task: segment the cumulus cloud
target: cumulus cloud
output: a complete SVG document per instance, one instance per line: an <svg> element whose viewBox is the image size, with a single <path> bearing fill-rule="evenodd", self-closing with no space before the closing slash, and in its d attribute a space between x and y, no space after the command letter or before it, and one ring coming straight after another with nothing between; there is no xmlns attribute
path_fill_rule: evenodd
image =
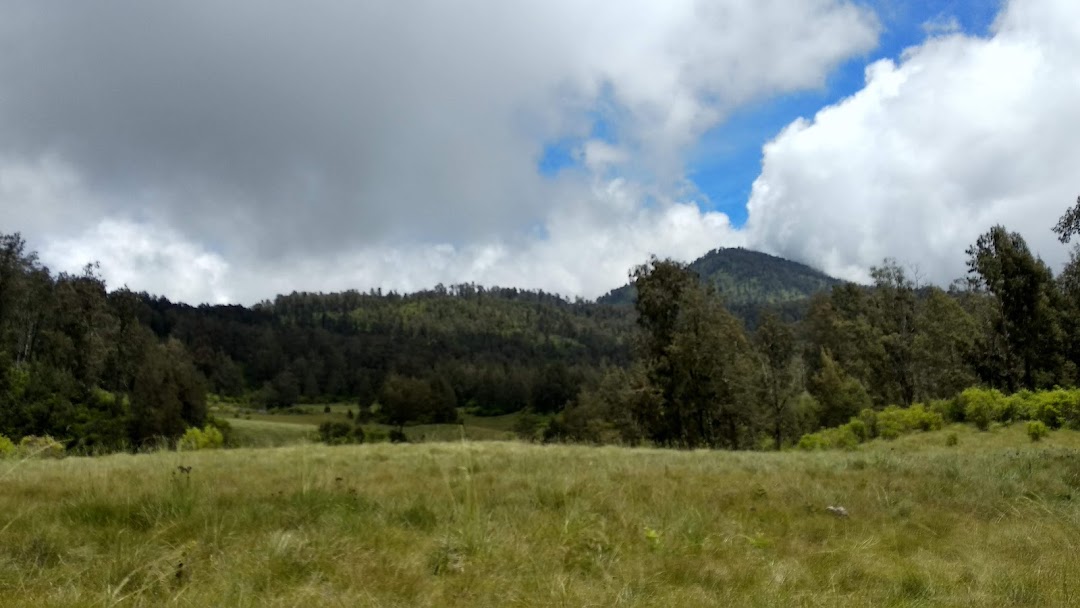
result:
<svg viewBox="0 0 1080 608"><path fill-rule="evenodd" d="M697 139L735 108L765 96L820 86L835 65L874 46L879 26L872 12L842 0L699 1L591 0L509 3L491 0L382 2L197 1L177 3L0 0L0 205L6 230L22 230L57 266L82 255L101 260L107 279L184 298L252 300L308 285L332 289L423 285L473 279L595 295L619 283L628 268L654 250L692 257L720 244L741 241L721 214L699 212L685 194L684 157ZM546 143L588 138L599 119L613 136L580 146L581 166L551 178L536 170Z"/></svg>
<svg viewBox="0 0 1080 608"><path fill-rule="evenodd" d="M1049 229L1080 192L1080 151L1072 126L1080 124L1080 6L1069 0L1014 0L1006 5L987 39L957 34L936 36L905 52L898 62L883 59L866 68L866 86L851 97L820 111L812 120L798 119L764 147L762 172L752 188L746 237L751 245L821 267L825 271L854 280L866 280L868 267L889 256L916 267L933 282L946 283L965 274L963 251L994 223L1021 232L1044 259L1058 265L1068 256Z"/></svg>

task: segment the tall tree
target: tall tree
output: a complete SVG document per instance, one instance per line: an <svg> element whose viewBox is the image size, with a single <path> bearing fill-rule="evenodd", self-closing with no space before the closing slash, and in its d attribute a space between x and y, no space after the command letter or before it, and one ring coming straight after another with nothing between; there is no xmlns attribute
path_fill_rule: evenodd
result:
<svg viewBox="0 0 1080 608"><path fill-rule="evenodd" d="M798 362L794 327L783 322L775 312L769 311L762 316L760 324L754 334L754 344L760 368L761 392L772 428L774 442L777 449L782 448L784 427L790 412L790 404L800 389L798 380L797 367Z"/></svg>
<svg viewBox="0 0 1080 608"><path fill-rule="evenodd" d="M678 262L654 259L635 269L633 275L638 294L637 308L639 325L643 330L639 349L651 382L660 398L652 402L656 409L643 416L645 430L656 443L684 447L710 446L738 448L752 419L747 406L747 380L753 372L750 348L740 324L723 306L719 298L700 284L695 274Z"/></svg>
<svg viewBox="0 0 1080 608"><path fill-rule="evenodd" d="M967 251L969 273L976 277L976 284L992 296L994 304L993 330L1000 338L1002 369L988 380L1011 391L1021 387L1031 389L1054 383L1060 370L1061 337L1054 301L1057 296L1051 271L1042 260L1033 256L1022 236L999 225L982 235Z"/></svg>
<svg viewBox="0 0 1080 608"><path fill-rule="evenodd" d="M894 397L906 406L914 402L916 395L916 376L914 350L917 328L917 310L916 284L895 260L886 259L882 265L870 269L875 288L871 297L873 305L872 322L876 329L885 356L879 371L879 387L889 387L889 397Z"/></svg>

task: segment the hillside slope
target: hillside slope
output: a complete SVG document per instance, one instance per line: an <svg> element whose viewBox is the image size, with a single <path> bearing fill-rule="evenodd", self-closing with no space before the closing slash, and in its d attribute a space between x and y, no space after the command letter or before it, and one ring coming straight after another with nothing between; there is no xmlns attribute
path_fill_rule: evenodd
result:
<svg viewBox="0 0 1080 608"><path fill-rule="evenodd" d="M809 266L765 253L739 248L721 248L711 251L690 264L690 269L694 271L706 282L715 286L730 308L737 309L765 304L783 304L803 300L816 293L841 283L841 281ZM628 284L614 290L598 299L599 303L620 305L631 304L635 297L633 286Z"/></svg>

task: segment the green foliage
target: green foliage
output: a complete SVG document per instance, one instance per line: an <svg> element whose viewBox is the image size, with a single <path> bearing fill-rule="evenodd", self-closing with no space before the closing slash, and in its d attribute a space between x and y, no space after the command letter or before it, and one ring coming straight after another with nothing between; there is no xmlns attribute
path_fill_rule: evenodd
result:
<svg viewBox="0 0 1080 608"><path fill-rule="evenodd" d="M724 307L719 298L701 286L696 277L683 264L654 258L650 262L635 269L633 274L638 295L636 307L641 335L638 353L646 369L650 398L641 400L635 418L642 431L655 443L675 447L723 447L736 449L754 444L754 436L746 431L753 423L753 386L751 381L756 368L753 352L740 324Z"/></svg>
<svg viewBox="0 0 1080 608"><path fill-rule="evenodd" d="M908 408L901 408L897 406L890 406L877 413L876 419L877 427L877 436L886 439L895 439L902 435L917 431L926 431L937 430L943 427L944 419L938 412L932 411L922 404L916 404Z"/></svg>
<svg viewBox="0 0 1080 608"><path fill-rule="evenodd" d="M1026 433L1032 442L1038 442L1050 434L1050 428L1043 422L1039 420L1028 421L1026 425Z"/></svg>
<svg viewBox="0 0 1080 608"><path fill-rule="evenodd" d="M933 400L927 404L927 408L941 416L946 423L955 423L964 421L964 406L958 398L942 399Z"/></svg>
<svg viewBox="0 0 1080 608"><path fill-rule="evenodd" d="M18 455L22 457L51 458L60 458L64 456L66 451L64 445L48 435L38 436L31 435L23 437L18 444L17 451Z"/></svg>
<svg viewBox="0 0 1080 608"><path fill-rule="evenodd" d="M992 422L1011 412L1008 401L1002 393L995 389L986 389L973 387L965 390L958 396L957 401L963 409L965 420L973 424L980 430L984 431L988 430Z"/></svg>
<svg viewBox="0 0 1080 608"><path fill-rule="evenodd" d="M16 446L9 438L3 435L0 435L0 459L7 458L16 455Z"/></svg>
<svg viewBox="0 0 1080 608"><path fill-rule="evenodd" d="M389 436L388 432L380 428L370 428L366 429L362 429L366 443L384 443L389 441Z"/></svg>
<svg viewBox="0 0 1080 608"><path fill-rule="evenodd" d="M995 300L989 320L992 340L986 341L985 372L993 386L1003 386L1008 390L1043 388L1061 372L1062 336L1057 305L1057 294L1052 273L1045 263L1031 252L1022 236L998 224L984 234L967 250L969 271L977 278L977 284Z"/></svg>
<svg viewBox="0 0 1080 608"><path fill-rule="evenodd" d="M512 429L516 436L525 441L534 442L541 438L542 432L546 425L544 419L540 416L530 411L522 412L515 421Z"/></svg>
<svg viewBox="0 0 1080 608"><path fill-rule="evenodd" d="M344 422L334 422L328 421L319 425L318 430L319 440L328 445L358 444L364 442L366 438L364 429L358 425L354 425Z"/></svg>
<svg viewBox="0 0 1080 608"><path fill-rule="evenodd" d="M836 449L853 450L862 442L859 433L866 431L861 422L856 421L835 428L825 429L816 433L805 435L801 438L797 445L800 450L810 451L815 450Z"/></svg>
<svg viewBox="0 0 1080 608"><path fill-rule="evenodd" d="M188 428L178 442L177 446L180 451L190 451L210 449L218 449L224 447L225 443L225 438L222 432L215 426L208 424L202 429L194 427Z"/></svg>
<svg viewBox="0 0 1080 608"><path fill-rule="evenodd" d="M820 354L820 369L809 381L808 388L820 404L819 416L822 426L838 426L856 415L861 411L871 406L871 401L863 385L844 371L827 350L822 350Z"/></svg>

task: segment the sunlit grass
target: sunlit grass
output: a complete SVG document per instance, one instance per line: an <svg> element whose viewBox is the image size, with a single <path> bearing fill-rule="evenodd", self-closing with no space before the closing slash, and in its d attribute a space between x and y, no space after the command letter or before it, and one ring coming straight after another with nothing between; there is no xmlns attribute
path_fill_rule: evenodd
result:
<svg viewBox="0 0 1080 608"><path fill-rule="evenodd" d="M1079 605L1077 549L1080 538L1080 434L1060 430L1034 445L1019 425L983 433L964 427L869 444L853 452L739 453L529 445L499 441L329 447L313 444L267 449L128 455L0 464L0 597L4 606L1019 606ZM827 505L843 505L851 516L838 518L824 510ZM958 433L958 446L945 446L949 432Z"/></svg>

